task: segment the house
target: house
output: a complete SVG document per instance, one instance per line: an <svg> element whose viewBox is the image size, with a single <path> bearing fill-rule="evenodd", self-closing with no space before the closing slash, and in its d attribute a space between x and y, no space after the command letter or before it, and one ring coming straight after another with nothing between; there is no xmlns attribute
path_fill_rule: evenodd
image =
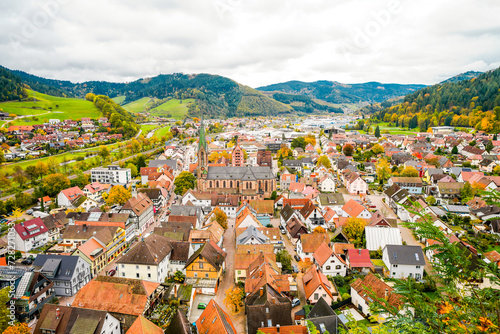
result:
<svg viewBox="0 0 500 334"><path fill-rule="evenodd" d="M488 205L475 210L472 210L472 214L473 214L480 219L484 221L488 221L487 220L500 218L500 207L499 207L495 205Z"/></svg>
<svg viewBox="0 0 500 334"><path fill-rule="evenodd" d="M289 190L290 183L293 182L297 182L297 175L293 174L286 173L282 173L280 176L280 185L281 191L284 191Z"/></svg>
<svg viewBox="0 0 500 334"><path fill-rule="evenodd" d="M125 332L120 320L106 311L101 311L75 307L53 304L47 304L42 310L38 320L34 329L34 334L55 333L53 334L79 333L83 328L94 333L120 334Z"/></svg>
<svg viewBox="0 0 500 334"><path fill-rule="evenodd" d="M402 245L402 241L401 232L399 228L387 227L377 227L367 226L365 228L366 244L366 248L370 251L374 251L381 250L387 245Z"/></svg>
<svg viewBox="0 0 500 334"><path fill-rule="evenodd" d="M252 263L251 262L246 271L247 272L247 276L245 280L245 293L251 294L259 290L267 284L283 295L289 296L291 289L290 275L282 274L280 269L277 264L274 256L259 254Z"/></svg>
<svg viewBox="0 0 500 334"><path fill-rule="evenodd" d="M244 244L262 244L269 243L270 241L269 237L265 235L254 226L250 226L244 230L244 232L236 236L236 243L237 245Z"/></svg>
<svg viewBox="0 0 500 334"><path fill-rule="evenodd" d="M366 219L370 219L372 215L368 210L368 209L356 201L352 199L350 199L342 208L342 216L345 217L359 218Z"/></svg>
<svg viewBox="0 0 500 334"><path fill-rule="evenodd" d="M464 182L438 182L437 185L437 191L436 198L440 199L442 201L451 200L460 198L460 192L464 186Z"/></svg>
<svg viewBox="0 0 500 334"><path fill-rule="evenodd" d="M45 217L41 218L44 224L47 228L49 232L48 236L49 242L52 242L58 240L60 236L60 233L66 223L65 219L66 215L66 213L62 211L63 212L59 212L56 214L51 214Z"/></svg>
<svg viewBox="0 0 500 334"><path fill-rule="evenodd" d="M373 267L373 263L371 262L370 255L368 249L347 249L346 260L350 270L355 270L367 273Z"/></svg>
<svg viewBox="0 0 500 334"><path fill-rule="evenodd" d="M134 321L136 316L151 314L154 308L162 299L164 292L164 288L158 283L138 280L107 276L98 276L82 288L77 294L71 306L97 310L104 310L121 317L125 320L133 317Z"/></svg>
<svg viewBox="0 0 500 334"><path fill-rule="evenodd" d="M245 302L245 308L247 316L247 326L248 334L256 334L259 327L285 326L292 325L293 323L291 316L292 309L290 299L274 289L270 284L266 284L261 287L246 297Z"/></svg>
<svg viewBox="0 0 500 334"><path fill-rule="evenodd" d="M343 330L348 333L348 328L344 324L340 318L335 312L327 301L321 297L312 308L307 316L306 320L314 324L319 333L339 333ZM301 333L296 331L293 333Z"/></svg>
<svg viewBox="0 0 500 334"><path fill-rule="evenodd" d="M147 195L142 193L138 193L134 190L134 186L133 184L132 196L120 209L119 213L128 213L130 218L131 223L135 225L137 236L142 235L148 226L149 227L154 221L154 205Z"/></svg>
<svg viewBox="0 0 500 334"><path fill-rule="evenodd" d="M25 271L16 287L13 281L11 286L16 289L12 291L12 303L15 307L15 315L17 320L21 322L31 322L39 314L46 303L50 303L55 298L55 292L53 287L54 283L42 274L38 272ZM6 276L2 275L4 278L8 278Z"/></svg>
<svg viewBox="0 0 500 334"><path fill-rule="evenodd" d="M318 195L319 207L322 209L330 208L334 210L339 217L342 213L341 212L342 208L345 204L344 196L340 193L329 193L327 194L320 194Z"/></svg>
<svg viewBox="0 0 500 334"><path fill-rule="evenodd" d="M301 234L297 243L297 253L303 262L304 261L308 260L312 262L314 253L320 246L324 242L328 244L330 241L329 237L327 233L313 233L309 234Z"/></svg>
<svg viewBox="0 0 500 334"><path fill-rule="evenodd" d="M317 265L312 265L302 278L305 294L306 300L311 304L316 304L321 297L329 304L339 299L339 294L336 288L328 279L316 266Z"/></svg>
<svg viewBox="0 0 500 334"><path fill-rule="evenodd" d="M138 189L139 193L145 194L152 202L153 204L153 211L154 213L158 213L160 209L164 207L167 201L167 199L162 191L162 189L158 188L146 188L142 189Z"/></svg>
<svg viewBox="0 0 500 334"><path fill-rule="evenodd" d="M321 192L335 192L335 181L331 175L325 175L325 176L321 178L318 182L318 185Z"/></svg>
<svg viewBox="0 0 500 334"><path fill-rule="evenodd" d="M294 217L299 220L301 219L298 212L292 208L289 204L288 204L283 207L283 208L280 213L280 223L282 227L286 227L287 223Z"/></svg>
<svg viewBox="0 0 500 334"><path fill-rule="evenodd" d="M211 206L212 196L213 192L205 192L197 191L189 189L184 195L181 200L181 205L186 205L190 202L195 206L205 207L209 207Z"/></svg>
<svg viewBox="0 0 500 334"><path fill-rule="evenodd" d="M93 236L90 238L76 249L71 255L75 256L79 256L90 265L91 277L97 276L100 271L105 268L108 263L106 253L106 245L95 237Z"/></svg>
<svg viewBox="0 0 500 334"><path fill-rule="evenodd" d="M68 207L72 207L73 205L73 201L77 199L81 196L85 196L82 190L77 186L69 188L68 188L61 191L60 192L57 196L57 204L60 206Z"/></svg>
<svg viewBox="0 0 500 334"><path fill-rule="evenodd" d="M30 220L14 225L15 234L14 245L15 249L25 253L29 252L33 249L43 246L49 241L49 231L43 222L41 218L35 218Z"/></svg>
<svg viewBox="0 0 500 334"><path fill-rule="evenodd" d="M294 216L287 223L285 227L287 236L294 245L297 243L301 235L303 235L308 234L308 230L306 226L298 219Z"/></svg>
<svg viewBox="0 0 500 334"><path fill-rule="evenodd" d="M237 217L235 223L235 227L238 228L246 228L251 226L258 227L262 227L262 225L256 217L251 211L248 207L245 207Z"/></svg>
<svg viewBox="0 0 500 334"><path fill-rule="evenodd" d="M61 255L54 255L38 254L33 264L37 271L41 273L54 283L54 289L57 296L72 296L88 283L91 279L90 265L79 256Z"/></svg>
<svg viewBox="0 0 500 334"><path fill-rule="evenodd" d="M165 334L194 334L191 325L182 311L178 308L168 326L165 330Z"/></svg>
<svg viewBox="0 0 500 334"><path fill-rule="evenodd" d="M325 229L327 228L326 222L322 212L312 201L308 201L304 206L299 212L301 219L312 232L316 227L321 227Z"/></svg>
<svg viewBox="0 0 500 334"><path fill-rule="evenodd" d="M368 190L368 186L366 182L362 179L358 173L348 170L342 175L344 185L347 190L348 193L353 195L360 194L367 194Z"/></svg>
<svg viewBox="0 0 500 334"><path fill-rule="evenodd" d="M144 280L160 283L164 283L169 271L170 257L172 252L172 248L167 238L157 234L151 234L137 244L126 254L117 261L118 277L129 278Z"/></svg>
<svg viewBox="0 0 500 334"><path fill-rule="evenodd" d="M381 299L386 300L386 307L393 307L397 309L401 308L403 304L402 297L394 292L394 289L370 273L363 278L364 279L359 278L351 284L351 293L352 302L357 308L357 309L367 317L371 316L371 304L373 303L374 297ZM382 318L388 318L387 314L381 314Z"/></svg>
<svg viewBox="0 0 500 334"><path fill-rule="evenodd" d="M314 262L319 269L320 269L322 273L328 276L341 276L345 277L347 273L347 265L341 257L335 253L333 249L329 247L327 243L323 242L316 250L313 255Z"/></svg>
<svg viewBox="0 0 500 334"><path fill-rule="evenodd" d="M211 207L213 211L217 207L227 214L227 218L236 218L236 212L239 205L238 203L239 199L238 195L229 195L225 194L223 195L215 194L211 194Z"/></svg>
<svg viewBox="0 0 500 334"><path fill-rule="evenodd" d="M198 333L215 334L237 334L236 329L232 323L231 319L225 311L212 299L207 305L200 316L196 321L196 328Z"/></svg>
<svg viewBox="0 0 500 334"><path fill-rule="evenodd" d="M425 262L424 255L421 246L395 245L386 245L383 250L383 260L390 272L390 278L413 278L417 281L420 281L423 277Z"/></svg>
<svg viewBox="0 0 500 334"><path fill-rule="evenodd" d="M413 194L422 194L423 187L423 183L421 178L419 177L391 177L388 181L388 185L391 186L394 184L398 185L400 188L405 189L410 193Z"/></svg>
<svg viewBox="0 0 500 334"><path fill-rule="evenodd" d="M185 268L187 278L205 278L217 280L219 279L225 266L225 261L226 253L212 241L211 241L199 248L196 252L192 254L186 263Z"/></svg>
<svg viewBox="0 0 500 334"><path fill-rule="evenodd" d="M102 195L107 192L111 188L111 184L102 184L98 182L94 182L85 186L82 191L83 191L84 196L96 202L102 202L103 200Z"/></svg>

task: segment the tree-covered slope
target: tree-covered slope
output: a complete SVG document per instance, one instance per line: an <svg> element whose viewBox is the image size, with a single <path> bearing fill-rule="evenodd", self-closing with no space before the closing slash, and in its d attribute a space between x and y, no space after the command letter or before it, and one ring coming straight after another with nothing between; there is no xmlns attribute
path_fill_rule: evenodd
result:
<svg viewBox="0 0 500 334"><path fill-rule="evenodd" d="M467 80L469 80L477 77L483 73L483 72L472 71L468 71L457 75L447 79L447 80L442 81L440 84L456 82Z"/></svg>
<svg viewBox="0 0 500 334"><path fill-rule="evenodd" d="M23 98L27 97L27 93L24 86L23 87L22 81L19 77L15 75L8 70L0 66L0 102L8 101L13 100L19 100Z"/></svg>
<svg viewBox="0 0 500 334"><path fill-rule="evenodd" d="M389 122L393 125L414 128L419 127L421 131L425 131L430 127L439 125L460 126L469 126L479 130L496 133L500 132L500 68L482 74L475 78L469 80L439 84L427 87L406 96L402 102L375 113L373 117L379 120Z"/></svg>
<svg viewBox="0 0 500 334"><path fill-rule="evenodd" d="M366 102L371 103L383 101L408 94L426 86L424 85L412 85L390 84L384 84L376 82L371 82L356 84L345 84L329 81L304 82L298 81L291 81L280 83L257 88L258 90L268 92L281 92L289 94L304 95L317 99L323 100L332 103L359 103Z"/></svg>

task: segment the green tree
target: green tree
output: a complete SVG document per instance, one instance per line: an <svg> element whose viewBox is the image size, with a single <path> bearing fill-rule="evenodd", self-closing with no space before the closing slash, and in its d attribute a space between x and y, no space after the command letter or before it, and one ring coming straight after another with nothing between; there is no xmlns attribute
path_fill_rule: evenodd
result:
<svg viewBox="0 0 500 334"><path fill-rule="evenodd" d="M20 188L21 188L25 185L28 180L28 179L25 172L21 170L21 171L15 173L13 177L13 181L19 184Z"/></svg>
<svg viewBox="0 0 500 334"><path fill-rule="evenodd" d="M125 167L128 168L131 170L131 176L135 178L138 174L138 170L136 166L136 165L132 164L134 163L130 163Z"/></svg>
<svg viewBox="0 0 500 334"><path fill-rule="evenodd" d="M294 138L291 143L291 148L293 149L299 147L303 149L305 149L306 145L306 142L304 137L296 137L298 138Z"/></svg>
<svg viewBox="0 0 500 334"><path fill-rule="evenodd" d="M475 194L475 192L473 188L469 182L465 182L464 186L463 187L460 191L460 195L462 203L466 203L467 202L473 198Z"/></svg>
<svg viewBox="0 0 500 334"><path fill-rule="evenodd" d="M378 124L375 129L375 130L374 134L376 138L380 138L381 137L380 128Z"/></svg>
<svg viewBox="0 0 500 334"><path fill-rule="evenodd" d="M426 198L426 203L432 206L432 205L436 204L436 200L434 196L431 195Z"/></svg>
<svg viewBox="0 0 500 334"><path fill-rule="evenodd" d="M282 265L283 270L287 271L291 271L292 270L292 266L291 264L292 258L288 251L287 251L285 249L278 251L276 254L276 261L281 263Z"/></svg>
<svg viewBox="0 0 500 334"><path fill-rule="evenodd" d="M10 299L9 296L10 291L10 287L9 286L0 290L0 332L4 332L7 327L9 326L9 322L10 320L9 315L10 311L7 307L7 303L8 303Z"/></svg>
<svg viewBox="0 0 500 334"><path fill-rule="evenodd" d="M99 150L98 155L101 157L102 161L106 161L110 156L110 152L108 148L106 146L102 146Z"/></svg>
<svg viewBox="0 0 500 334"><path fill-rule="evenodd" d="M486 145L485 148L485 149L489 154L493 149L494 147L492 142L493 141L489 140Z"/></svg>
<svg viewBox="0 0 500 334"><path fill-rule="evenodd" d="M147 166L146 161L146 157L142 154L141 154L137 156L136 165L139 172L140 170L140 168L145 167Z"/></svg>
<svg viewBox="0 0 500 334"><path fill-rule="evenodd" d="M454 145L451 151L452 154L456 154L460 153L458 151L458 147L455 145Z"/></svg>
<svg viewBox="0 0 500 334"><path fill-rule="evenodd" d="M70 187L71 183L69 179L65 175L58 173L54 174L51 174L45 177L45 179L43 183L43 187L44 191L48 196L53 197L58 195L60 191Z"/></svg>
<svg viewBox="0 0 500 334"><path fill-rule="evenodd" d="M196 182L196 180L195 176L191 173L187 171L183 171L175 178L174 183L175 188L174 190L175 194L179 195L183 195L188 189L194 189Z"/></svg>

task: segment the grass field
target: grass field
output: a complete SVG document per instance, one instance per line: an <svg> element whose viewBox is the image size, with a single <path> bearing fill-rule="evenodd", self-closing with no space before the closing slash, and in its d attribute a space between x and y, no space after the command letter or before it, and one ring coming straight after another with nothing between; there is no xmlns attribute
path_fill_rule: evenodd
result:
<svg viewBox="0 0 500 334"><path fill-rule="evenodd" d="M181 102L179 99L172 99L156 107L149 112L154 115L161 116L165 116L171 114L170 118L181 119L187 114L189 105L195 102L195 99L186 99Z"/></svg>
<svg viewBox="0 0 500 334"><path fill-rule="evenodd" d="M390 134L395 135L416 135L418 131L418 128L417 131L404 129L405 128L394 127L390 127L387 122L383 122L372 125L373 130L375 129L378 124L379 127L382 135L385 131L389 131Z"/></svg>
<svg viewBox="0 0 500 334"><path fill-rule="evenodd" d="M22 116L31 115L37 115L38 120L34 120L30 117L18 119L10 123L12 125L21 125L40 124L49 119L58 119L62 120L71 119L80 119L84 117L96 118L101 117L102 113L90 102L83 99L56 97L40 93L36 93L37 102L29 101L22 102L16 101L12 101L0 103L0 109L10 114L14 114ZM33 96L33 91L28 90L30 98ZM32 109L34 105L36 109Z"/></svg>
<svg viewBox="0 0 500 334"><path fill-rule="evenodd" d="M141 127L142 132L141 135L145 135L153 129L159 126L156 124L142 124Z"/></svg>
<svg viewBox="0 0 500 334"><path fill-rule="evenodd" d="M159 129L155 132L155 136L159 139L160 139L168 133L170 129L170 126L166 126Z"/></svg>
<svg viewBox="0 0 500 334"><path fill-rule="evenodd" d="M126 97L124 96L118 96L111 99L118 104L120 104L124 101Z"/></svg>
<svg viewBox="0 0 500 334"><path fill-rule="evenodd" d="M67 161L74 160L76 157L81 156L85 157L88 152L68 152L63 154L55 156L44 157L42 158L24 161L19 162L8 165L4 165L1 167L3 172L14 173L14 167L19 166L25 169L29 166L35 164L40 161L44 162L46 163L49 158L54 158L57 162L61 163Z"/></svg>
<svg viewBox="0 0 500 334"><path fill-rule="evenodd" d="M154 98L144 97L142 98L124 105L123 104L123 108L128 111L133 112L140 112L144 111L145 107L146 107L155 100Z"/></svg>

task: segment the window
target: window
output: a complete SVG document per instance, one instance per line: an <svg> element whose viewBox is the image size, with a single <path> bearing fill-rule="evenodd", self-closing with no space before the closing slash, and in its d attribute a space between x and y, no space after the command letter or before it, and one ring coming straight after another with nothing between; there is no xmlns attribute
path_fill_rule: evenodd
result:
<svg viewBox="0 0 500 334"><path fill-rule="evenodd" d="M140 266L136 265L136 269L139 269L139 267Z"/></svg>
<svg viewBox="0 0 500 334"><path fill-rule="evenodd" d="M217 318L217 316L215 316L212 322L212 323L216 323L215 322Z"/></svg>
<svg viewBox="0 0 500 334"><path fill-rule="evenodd" d="M208 272L207 274L206 272L205 277L208 278L209 276Z"/></svg>
<svg viewBox="0 0 500 334"><path fill-rule="evenodd" d="M396 273L394 272L391 274L394 276L396 276Z"/></svg>
<svg viewBox="0 0 500 334"><path fill-rule="evenodd" d="M203 269L203 264L201 261L199 264L199 268L202 269Z"/></svg>
<svg viewBox="0 0 500 334"><path fill-rule="evenodd" d="M150 270L150 266L147 266L147 269Z"/></svg>
<svg viewBox="0 0 500 334"><path fill-rule="evenodd" d="M314 293L314 299L317 300L319 299L319 297L318 293Z"/></svg>
<svg viewBox="0 0 500 334"><path fill-rule="evenodd" d="M136 278L139 278L140 277L139 273L136 273Z"/></svg>
<svg viewBox="0 0 500 334"><path fill-rule="evenodd" d="M272 320L270 319L267 320L268 326L268 327L272 327Z"/></svg>
<svg viewBox="0 0 500 334"><path fill-rule="evenodd" d="M326 270L330 270L332 268L330 266L326 266Z"/></svg>
<svg viewBox="0 0 500 334"><path fill-rule="evenodd" d="M241 274L241 270L238 270L238 274Z"/></svg>
<svg viewBox="0 0 500 334"><path fill-rule="evenodd" d="M266 307L266 313L269 313L269 308Z"/></svg>
<svg viewBox="0 0 500 334"><path fill-rule="evenodd" d="M123 271L122 273L122 277L125 277L125 273Z"/></svg>
<svg viewBox="0 0 500 334"><path fill-rule="evenodd" d="M336 269L341 269L341 266L340 265L336 265Z"/></svg>
<svg viewBox="0 0 500 334"><path fill-rule="evenodd" d="M151 278L151 273L148 273L148 278Z"/></svg>
<svg viewBox="0 0 500 334"><path fill-rule="evenodd" d="M420 266L416 266L416 269L420 269L421 267Z"/></svg>
<svg viewBox="0 0 500 334"><path fill-rule="evenodd" d="M397 265L393 265L394 268L397 268L399 266Z"/></svg>
<svg viewBox="0 0 500 334"><path fill-rule="evenodd" d="M124 264L121 264L121 268L124 268L125 267Z"/></svg>
<svg viewBox="0 0 500 334"><path fill-rule="evenodd" d="M65 293L68 294L70 293L70 289L65 289Z"/></svg>

